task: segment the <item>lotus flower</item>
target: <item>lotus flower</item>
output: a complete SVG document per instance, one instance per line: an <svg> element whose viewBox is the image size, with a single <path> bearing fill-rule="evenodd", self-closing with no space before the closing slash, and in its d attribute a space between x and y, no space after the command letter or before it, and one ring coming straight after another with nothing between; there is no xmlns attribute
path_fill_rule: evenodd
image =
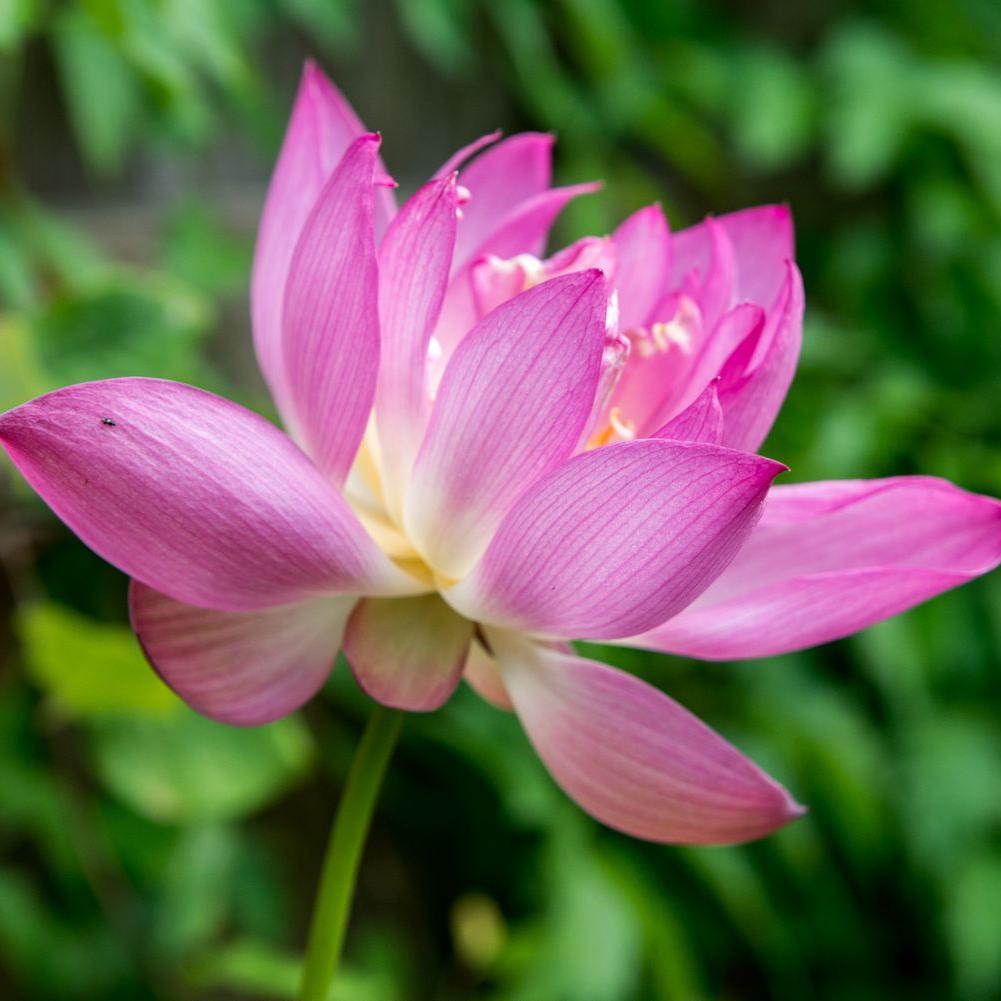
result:
<svg viewBox="0 0 1001 1001"><path fill-rule="evenodd" d="M550 135L488 136L460 152L398 209L373 135L324 76L308 65L267 199L252 274L252 317L256 354L288 434L246 409L193 387L154 379L128 378L70 386L24 404L0 417L0 439L24 477L88 546L131 576L131 617L139 641L160 676L198 712L229 723L253 726L291 713L321 688L341 647L362 689L383 704L422 712L443 705L463 677L490 702L513 710L556 781L594 818L632 835L664 842L725 843L762 836L802 813L787 791L667 695L626 673L575 654L568 640L584 638L720 660L771 655L842 637L991 569L1001 560L1001 504L927 477L772 486L783 465L757 454L790 384L800 345L803 296L788 209L771 205L724 216L672 235L658 206L642 209L606 238L589 238L542 259L548 228L565 203L592 187L553 188Z"/></svg>

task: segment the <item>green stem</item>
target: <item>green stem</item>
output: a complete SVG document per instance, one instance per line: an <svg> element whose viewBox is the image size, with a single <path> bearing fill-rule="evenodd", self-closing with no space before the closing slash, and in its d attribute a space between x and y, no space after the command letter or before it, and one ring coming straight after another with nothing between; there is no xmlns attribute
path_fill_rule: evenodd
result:
<svg viewBox="0 0 1001 1001"><path fill-rule="evenodd" d="M298 995L299 1001L327 1001L331 982L338 967L360 860L378 793L404 718L402 711L376 706L367 726L351 766L329 839L315 902L302 978Z"/></svg>

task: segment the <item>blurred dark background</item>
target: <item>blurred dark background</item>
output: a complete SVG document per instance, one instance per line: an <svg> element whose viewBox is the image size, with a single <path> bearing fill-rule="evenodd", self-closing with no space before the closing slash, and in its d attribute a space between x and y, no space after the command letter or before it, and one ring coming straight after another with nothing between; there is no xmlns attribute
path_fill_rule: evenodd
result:
<svg viewBox="0 0 1001 1001"><path fill-rule="evenodd" d="M677 229L713 212L776 199L792 203L809 302L802 368L766 450L804 480L929 472L1001 496L1001 5L995 0L916 0L710 3L693 0L217 0L0 0L0 407L70 382L134 373L187 380L268 410L250 348L246 298L253 229L304 56L314 54L384 139L387 164L408 191L459 145L497 126L554 130L560 181L605 178L606 190L571 207L554 241L609 231L626 212L659 198ZM409 721L382 800L363 873L339 1001L877 1001L995 1001L1001 994L1001 579L997 574L845 642L765 662L711 665L620 651L603 652L683 701L786 782L811 815L767 841L735 849L682 849L643 845L597 827L559 794L534 758L515 721L462 690L441 712ZM0 997L14 999L290 999L325 832L367 707L341 664L324 695L297 716L260 730L228 730L189 713L148 671L125 624L124 579L74 541L4 463L0 487Z"/></svg>

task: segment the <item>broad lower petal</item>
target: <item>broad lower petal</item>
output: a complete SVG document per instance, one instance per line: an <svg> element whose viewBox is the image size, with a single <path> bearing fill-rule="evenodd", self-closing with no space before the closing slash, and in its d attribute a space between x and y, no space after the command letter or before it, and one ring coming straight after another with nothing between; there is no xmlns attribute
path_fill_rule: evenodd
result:
<svg viewBox="0 0 1001 1001"><path fill-rule="evenodd" d="M473 634L472 623L460 617L435 594L414 597L361 600L350 618L344 638L345 655L360 686L374 699L382 704L411 711L432 711L448 700L460 680Z"/></svg>
<svg viewBox="0 0 1001 1001"><path fill-rule="evenodd" d="M294 419L286 385L281 340L283 298L291 258L303 226L322 189L351 142L366 131L350 105L313 62L307 61L279 157L270 183L257 238L251 284L251 307L255 349L261 369L283 417L290 427ZM393 214L393 195L383 188L377 197L377 215L382 229Z"/></svg>
<svg viewBox="0 0 1001 1001"><path fill-rule="evenodd" d="M723 443L729 447L747 451L757 451L769 433L793 379L801 348L804 301L802 278L793 262L788 262L786 280L777 302L769 313L753 355L745 369L742 360L735 368L728 362L721 371L719 395L724 414L724 430ZM742 353L739 347L734 358L735 363Z"/></svg>
<svg viewBox="0 0 1001 1001"><path fill-rule="evenodd" d="M460 577L478 558L516 495L572 454L591 411L600 372L605 333L606 285L600 272L592 270L555 278L526 292L489 313L462 342L446 369L408 490L405 519L409 537L436 571L448 577Z"/></svg>
<svg viewBox="0 0 1001 1001"><path fill-rule="evenodd" d="M401 514L403 490L428 417L428 349L447 286L455 240L457 199L455 174L425 185L406 203L390 227L379 250L379 312L381 324L381 361L376 400L376 411L382 460L383 488L389 508L397 518Z"/></svg>
<svg viewBox="0 0 1001 1001"><path fill-rule="evenodd" d="M444 593L447 600L470 618L506 628L560 637L605 638L626 636L651 628L691 603L732 560L755 523L771 480L786 467L770 460L705 444L652 439L626 442L579 454L524 493L500 525L484 556L465 579Z"/></svg>
<svg viewBox="0 0 1001 1001"><path fill-rule="evenodd" d="M804 814L788 793L727 741L662 692L632 676L603 664L544 647L524 639L491 631L487 634L498 658L516 712L538 754L562 789L595 819L629 835L657 842L677 844L733 844L762 837Z"/></svg>
<svg viewBox="0 0 1001 1001"><path fill-rule="evenodd" d="M163 681L195 710L218 721L235 725L261 725L290 714L310 699L325 683L340 647L345 623L357 599L353 596L320 597L303 602L247 612L223 612L181 603L134 580L130 589L131 622L145 654Z"/></svg>
<svg viewBox="0 0 1001 1001"><path fill-rule="evenodd" d="M612 235L617 261L615 285L618 292L621 330L647 324L652 318L652 311L661 298L671 272L671 239L667 221L660 206L656 204L642 209L625 220Z"/></svg>
<svg viewBox="0 0 1001 1001"><path fill-rule="evenodd" d="M373 181L379 138L366 134L353 142L323 189L306 223L291 262L285 296L283 320L283 343L286 374L295 412L297 437L322 471L337 485L342 484L354 459L365 430L374 397L379 364L379 291L373 225L375 190Z"/></svg>
<svg viewBox="0 0 1001 1001"><path fill-rule="evenodd" d="M768 495L762 519L733 563L693 605L656 629L622 643L649 647L710 660L738 659L772 655L812 646L846 636L993 569L1001 562L1001 501L968 493L944 481L927 477L902 477L882 480L829 482L776 487Z"/></svg>
<svg viewBox="0 0 1001 1001"><path fill-rule="evenodd" d="M513 711L513 706L504 684L497 661L483 647L478 641L474 641L470 646L464 671L464 677L467 682L482 698L490 703L496 708L506 711Z"/></svg>
<svg viewBox="0 0 1001 1001"><path fill-rule="evenodd" d="M126 378L67 387L21 405L0 417L0 439L19 470L59 517L93 550L134 578L181 601L227 610L244 610L290 603L328 592L407 593L419 588L380 553L340 496L302 452L276 426L238 405L190 386L156 379Z"/></svg>

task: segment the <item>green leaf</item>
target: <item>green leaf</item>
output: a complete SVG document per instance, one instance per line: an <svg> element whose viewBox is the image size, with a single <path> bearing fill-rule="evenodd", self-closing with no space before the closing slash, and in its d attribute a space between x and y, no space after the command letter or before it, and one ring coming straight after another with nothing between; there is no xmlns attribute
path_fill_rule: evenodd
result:
<svg viewBox="0 0 1001 1001"><path fill-rule="evenodd" d="M59 712L67 716L84 717L123 715L162 718L180 710L181 703L149 667L132 633L127 627L95 622L57 605L40 603L20 608L18 619L18 630L29 674L47 693Z"/></svg>
<svg viewBox="0 0 1001 1001"><path fill-rule="evenodd" d="M140 375L198 382L202 366L196 345L212 319L209 303L185 284L153 273L122 272L78 294L59 298L33 320L32 331L40 360L54 386L101 378Z"/></svg>
<svg viewBox="0 0 1001 1001"><path fill-rule="evenodd" d="M119 720L103 722L95 729L93 749L97 772L111 791L137 813L161 823L184 824L225 820L249 814L280 794L303 773L313 756L313 744L303 723L294 716L260 728L242 729L213 722L184 707L166 720Z"/></svg>
<svg viewBox="0 0 1001 1001"><path fill-rule="evenodd" d="M779 50L764 47L749 49L735 61L733 80L733 126L737 143L746 158L756 167L763 170L773 170L784 166L805 152L813 137L815 102L812 82L802 66Z"/></svg>
<svg viewBox="0 0 1001 1001"><path fill-rule="evenodd" d="M127 149L134 139L140 113L142 96L140 80L117 48L82 7L70 6L62 9L55 22L52 33L55 58L62 78L63 90L77 139L91 166L102 172L112 172L120 167Z"/></svg>
<svg viewBox="0 0 1001 1001"><path fill-rule="evenodd" d="M29 32L34 29L41 15L41 0L0 0L0 51L11 52L24 41Z"/></svg>

